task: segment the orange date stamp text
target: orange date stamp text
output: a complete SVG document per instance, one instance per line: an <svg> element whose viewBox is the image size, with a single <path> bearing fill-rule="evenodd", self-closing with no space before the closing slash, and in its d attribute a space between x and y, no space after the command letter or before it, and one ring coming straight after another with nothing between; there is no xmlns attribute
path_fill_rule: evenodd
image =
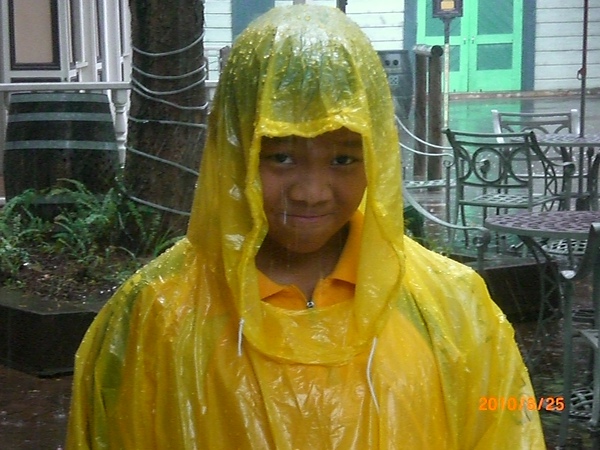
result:
<svg viewBox="0 0 600 450"><path fill-rule="evenodd" d="M532 411L534 410L561 411L565 409L564 397L560 396L552 396L536 398L532 396L523 396L519 397L515 396L502 397L498 396L482 396L479 400L479 411Z"/></svg>

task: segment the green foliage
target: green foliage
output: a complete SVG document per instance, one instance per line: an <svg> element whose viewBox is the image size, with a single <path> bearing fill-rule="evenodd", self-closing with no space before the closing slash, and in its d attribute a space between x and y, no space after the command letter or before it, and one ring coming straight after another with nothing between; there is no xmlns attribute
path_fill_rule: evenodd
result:
<svg viewBox="0 0 600 450"><path fill-rule="evenodd" d="M103 195L92 194L82 183L72 180L61 180L62 186L46 192L27 191L9 201L0 211L0 282L9 283L15 280L27 264L35 264L35 259L64 258L77 267L77 277L114 280L116 284L120 283L146 260L156 256L170 246L181 237L160 232L161 219L160 214L151 208L138 204L130 200L119 185Z"/></svg>
<svg viewBox="0 0 600 450"><path fill-rule="evenodd" d="M51 226L25 208L34 200L35 196L33 192L29 191L7 203L0 214L0 273L9 276L15 276L22 265L30 261L30 256L28 248L35 246L40 247L45 247L45 238Z"/></svg>

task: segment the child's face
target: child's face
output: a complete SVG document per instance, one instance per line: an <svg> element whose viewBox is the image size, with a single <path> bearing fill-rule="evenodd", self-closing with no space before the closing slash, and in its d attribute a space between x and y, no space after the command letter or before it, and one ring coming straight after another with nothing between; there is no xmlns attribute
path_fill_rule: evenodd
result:
<svg viewBox="0 0 600 450"><path fill-rule="evenodd" d="M364 167L361 135L342 128L310 139L293 136L273 138L263 138L260 159L260 174L262 183L264 207L269 227L268 238L289 252L308 253L318 251L343 228L360 204L366 185L366 178Z"/></svg>

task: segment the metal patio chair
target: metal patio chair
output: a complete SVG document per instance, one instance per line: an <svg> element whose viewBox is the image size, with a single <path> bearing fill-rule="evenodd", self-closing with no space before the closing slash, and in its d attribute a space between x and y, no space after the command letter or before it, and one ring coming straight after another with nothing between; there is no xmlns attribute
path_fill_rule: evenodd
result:
<svg viewBox="0 0 600 450"><path fill-rule="evenodd" d="M567 176L563 179L557 174L564 171L568 174L574 171L574 163L549 160L540 148L533 132L513 133L478 133L458 131L448 129L444 131L453 150L456 187L456 198L454 204L454 222L460 223L464 226L475 221L467 219L467 209L470 216L481 216L481 224L489 214L502 214L514 210L534 210L569 209L571 178ZM481 214L474 214L478 208ZM469 240L465 231L465 239Z"/></svg>
<svg viewBox="0 0 600 450"><path fill-rule="evenodd" d="M537 136L549 134L580 134L580 115L577 109L561 112L503 112L492 108L492 124L495 133L513 133L533 131ZM567 162L574 162L578 159L573 154L573 149L568 147L540 145L542 152L551 160ZM575 165L576 170L571 174L571 178L578 178L583 169L583 176L587 177L591 164L592 153L587 152L586 158L581 158L579 163ZM570 194L576 199L589 197L587 190L580 192L574 189Z"/></svg>
<svg viewBox="0 0 600 450"><path fill-rule="evenodd" d="M588 428L595 432L600 431L600 346L599 342L600 318L600 257L600 223L593 223L590 227L587 241L588 245L577 267L561 271L561 280L564 285L564 289L563 360L563 384L564 408L561 419L559 437L559 445L562 449L566 443L570 418L584 419L588 421ZM577 336L583 337L584 344L592 347L592 381L586 380L583 385L574 389L574 344L573 339ZM574 293L574 282L585 279L591 279L592 291L592 320L587 326L577 322L577 311L573 311Z"/></svg>

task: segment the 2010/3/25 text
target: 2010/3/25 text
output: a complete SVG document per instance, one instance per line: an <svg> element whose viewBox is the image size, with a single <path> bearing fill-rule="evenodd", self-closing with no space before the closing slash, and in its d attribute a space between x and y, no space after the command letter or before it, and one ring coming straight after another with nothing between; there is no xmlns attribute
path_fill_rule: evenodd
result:
<svg viewBox="0 0 600 450"><path fill-rule="evenodd" d="M550 397L542 397L538 398L525 396L520 397L512 396L507 397L483 396L479 400L479 411L511 411L534 410L561 411L565 409L564 397L560 396Z"/></svg>

